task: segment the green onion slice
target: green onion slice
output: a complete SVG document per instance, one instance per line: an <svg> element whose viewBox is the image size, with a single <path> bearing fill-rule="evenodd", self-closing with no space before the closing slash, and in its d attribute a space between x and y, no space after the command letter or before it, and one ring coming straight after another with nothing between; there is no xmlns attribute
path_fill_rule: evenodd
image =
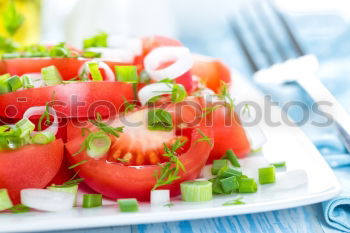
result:
<svg viewBox="0 0 350 233"><path fill-rule="evenodd" d="M7 189L0 189L0 211L2 211L10 208L13 207L12 201L11 200L8 194Z"/></svg>
<svg viewBox="0 0 350 233"><path fill-rule="evenodd" d="M241 167L237 157L233 151L234 150L230 149L228 150L227 150L224 157L223 158L223 159L227 159L231 162L232 166L237 167Z"/></svg>
<svg viewBox="0 0 350 233"><path fill-rule="evenodd" d="M23 87L24 88L34 88L34 85L32 80L28 75L24 75L20 78L22 79Z"/></svg>
<svg viewBox="0 0 350 233"><path fill-rule="evenodd" d="M199 202L208 201L212 199L212 192L213 194L212 187L212 183L209 181L187 181L180 184L181 190L182 200L186 202Z"/></svg>
<svg viewBox="0 0 350 233"><path fill-rule="evenodd" d="M161 109L152 109L148 111L148 129L151 130L167 131L171 131L173 129L173 125L172 118L171 114L165 110Z"/></svg>
<svg viewBox="0 0 350 233"><path fill-rule="evenodd" d="M15 126L19 129L21 133L20 133L19 137L22 138L28 135L35 130L35 125L27 118L23 118L23 119L18 122L17 122Z"/></svg>
<svg viewBox="0 0 350 233"><path fill-rule="evenodd" d="M276 162L269 164L275 167L276 168L282 168L286 167L286 162L284 161L280 161L282 162Z"/></svg>
<svg viewBox="0 0 350 233"><path fill-rule="evenodd" d="M62 84L62 79L61 75L55 66L52 65L41 69L41 74L44 81L47 86L53 86L55 85Z"/></svg>
<svg viewBox="0 0 350 233"><path fill-rule="evenodd" d="M115 71L117 80L121 82L136 83L138 82L139 78L138 79L137 67L135 66L115 66Z"/></svg>
<svg viewBox="0 0 350 233"><path fill-rule="evenodd" d="M242 193L253 193L257 192L257 185L254 179L250 178L242 178L240 179L239 180L239 192Z"/></svg>
<svg viewBox="0 0 350 233"><path fill-rule="evenodd" d="M32 138L33 143L36 144L46 144L50 143L56 139L54 134L51 132L43 132L35 134Z"/></svg>
<svg viewBox="0 0 350 233"><path fill-rule="evenodd" d="M98 62L87 62L87 65L93 81L103 81L103 77L99 69L99 65Z"/></svg>
<svg viewBox="0 0 350 233"><path fill-rule="evenodd" d="M22 81L19 76L15 75L16 76L13 76L6 81L8 82L11 89L11 91L15 91L22 87L23 85Z"/></svg>
<svg viewBox="0 0 350 233"><path fill-rule="evenodd" d="M138 203L137 199L133 198L128 198L126 199L119 199L117 200L118 204L118 206L121 212L137 212L139 209Z"/></svg>
<svg viewBox="0 0 350 233"><path fill-rule="evenodd" d="M106 133L102 132L96 132L94 133L90 133L87 139L87 153L90 157L97 158L103 156L109 151L111 144L111 140L109 136Z"/></svg>
<svg viewBox="0 0 350 233"><path fill-rule="evenodd" d="M77 198L78 188L78 184L73 184L71 185L53 185L46 188L49 190L54 191L65 192L70 193L74 195L74 206L76 206Z"/></svg>
<svg viewBox="0 0 350 233"><path fill-rule="evenodd" d="M85 208L91 208L98 207L102 206L102 194L84 194L83 198L83 202L82 207Z"/></svg>
<svg viewBox="0 0 350 233"><path fill-rule="evenodd" d="M107 33L103 32L100 32L100 33L96 35L89 38L87 38L83 41L83 45L84 49L86 49L92 47L107 47L107 41L108 37Z"/></svg>
<svg viewBox="0 0 350 233"><path fill-rule="evenodd" d="M266 184L275 183L276 178L275 175L275 167L273 166L268 166L270 167L260 168L258 169L259 179L259 183L262 184Z"/></svg>
<svg viewBox="0 0 350 233"><path fill-rule="evenodd" d="M221 169L227 169L229 166L229 161L225 159L221 159L223 160L214 160L213 163L212 168L211 170L213 175L217 175Z"/></svg>

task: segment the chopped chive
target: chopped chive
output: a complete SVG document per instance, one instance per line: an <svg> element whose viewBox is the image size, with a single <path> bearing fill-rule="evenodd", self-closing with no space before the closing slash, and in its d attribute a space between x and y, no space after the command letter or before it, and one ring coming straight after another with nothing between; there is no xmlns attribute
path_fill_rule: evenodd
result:
<svg viewBox="0 0 350 233"><path fill-rule="evenodd" d="M281 168L286 167L286 162L284 161L280 161L282 162L276 162L269 164L275 167L276 168Z"/></svg>
<svg viewBox="0 0 350 233"><path fill-rule="evenodd" d="M236 168L228 167L230 168L223 167L225 168L220 169L217 175L218 175L219 178L225 178L229 177L236 176L238 177L242 175L242 171L240 169Z"/></svg>
<svg viewBox="0 0 350 233"><path fill-rule="evenodd" d="M34 88L34 85L32 80L28 75L24 75L21 77L23 84L23 88Z"/></svg>
<svg viewBox="0 0 350 233"><path fill-rule="evenodd" d="M76 167L86 163L87 162L89 161L87 160L83 160L69 167L68 168L68 169L72 169Z"/></svg>
<svg viewBox="0 0 350 233"><path fill-rule="evenodd" d="M212 199L212 192L213 194L212 187L212 183L209 181L200 180L202 181L187 181L180 184L182 200L186 202L199 202L208 201Z"/></svg>
<svg viewBox="0 0 350 233"><path fill-rule="evenodd" d="M220 179L220 183L223 191L225 194L229 194L233 192L238 190L239 186L239 184L236 176L231 176L226 178Z"/></svg>
<svg viewBox="0 0 350 233"><path fill-rule="evenodd" d="M26 206L22 204L18 204L14 206L9 209L12 213L16 214L25 213L30 211L30 207Z"/></svg>
<svg viewBox="0 0 350 233"><path fill-rule="evenodd" d="M165 110L161 109L152 109L148 111L148 129L151 130L170 131L173 129L173 125L172 118L171 114Z"/></svg>
<svg viewBox="0 0 350 233"><path fill-rule="evenodd" d="M8 194L7 189L0 189L0 211L2 211L10 208L13 207L12 201L11 200Z"/></svg>
<svg viewBox="0 0 350 233"><path fill-rule="evenodd" d="M24 137L28 135L35 129L35 125L28 119L27 118L23 118L23 119L17 122L15 126L19 129L21 133L20 133L19 137L23 138Z"/></svg>
<svg viewBox="0 0 350 233"><path fill-rule="evenodd" d="M19 76L15 75L16 76L13 76L6 81L8 82L11 89L11 91L15 91L22 87L23 85L22 81Z"/></svg>
<svg viewBox="0 0 350 233"><path fill-rule="evenodd" d="M254 179L250 178L242 178L240 179L239 180L239 192L242 193L253 193L257 192L257 185Z"/></svg>
<svg viewBox="0 0 350 233"><path fill-rule="evenodd" d="M227 159L231 162L232 166L237 167L241 167L237 157L233 151L234 150L230 149L228 150L227 150L224 157L223 158L223 159Z"/></svg>
<svg viewBox="0 0 350 233"><path fill-rule="evenodd" d="M119 209L122 212L137 212L139 209L138 205L138 201L134 198L129 198L125 199L119 199L117 200Z"/></svg>
<svg viewBox="0 0 350 233"><path fill-rule="evenodd" d="M53 86L55 85L62 84L62 79L61 75L55 66L52 65L41 69L41 74L44 81L47 86Z"/></svg>
<svg viewBox="0 0 350 233"><path fill-rule="evenodd" d="M115 66L115 71L117 80L121 82L136 83L138 82L138 78L137 67L135 66Z"/></svg>
<svg viewBox="0 0 350 233"><path fill-rule="evenodd" d="M103 77L99 69L99 67L98 62L88 62L87 65L93 81L103 81Z"/></svg>
<svg viewBox="0 0 350 233"><path fill-rule="evenodd" d="M82 207L85 208L91 208L98 207L102 206L102 194L84 194L83 197L83 202Z"/></svg>
<svg viewBox="0 0 350 233"><path fill-rule="evenodd" d="M262 184L266 184L275 183L275 167L273 166L268 166L270 167L260 168L258 169L259 179L259 183Z"/></svg>
<svg viewBox="0 0 350 233"><path fill-rule="evenodd" d="M224 159L220 160L214 160L213 163L211 170L211 171L213 175L217 175L220 169L227 169L229 165L228 162L228 160Z"/></svg>
<svg viewBox="0 0 350 233"><path fill-rule="evenodd" d="M32 138L33 143L36 144L46 144L50 143L55 140L55 135L53 133L49 132L43 132L35 134Z"/></svg>

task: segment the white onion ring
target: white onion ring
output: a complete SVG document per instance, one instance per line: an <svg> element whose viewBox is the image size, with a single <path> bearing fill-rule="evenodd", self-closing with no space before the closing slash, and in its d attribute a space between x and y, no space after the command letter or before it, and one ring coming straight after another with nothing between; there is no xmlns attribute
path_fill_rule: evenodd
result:
<svg viewBox="0 0 350 233"><path fill-rule="evenodd" d="M53 211L51 212L59 211L63 211L68 210L72 208L74 204L74 198L75 198L74 194L66 192L53 191L44 189L22 189L21 192L21 203L31 208L44 211Z"/></svg>
<svg viewBox="0 0 350 233"><path fill-rule="evenodd" d="M105 63L101 61L97 60L93 60L91 61L96 62L98 63L98 67L104 70L105 72L106 78L107 79L103 81L116 81L116 79L114 73L110 67ZM80 67L79 72L79 74L81 74L85 71L88 71L86 72L90 73L87 62L86 62Z"/></svg>
<svg viewBox="0 0 350 233"><path fill-rule="evenodd" d="M42 131L41 132L37 131L33 131L32 134L36 135L34 134L45 132L49 132L53 134L54 135L56 135L58 131L58 118L55 110L51 107L49 107L49 112L53 117L53 121L51 125L49 127ZM42 115L46 110L46 106L35 106L27 109L25 113L23 114L23 118L28 118L28 119L32 116Z"/></svg>
<svg viewBox="0 0 350 233"><path fill-rule="evenodd" d="M163 206L165 204L170 203L170 191L168 190L152 190L151 193L151 205L161 205Z"/></svg>
<svg viewBox="0 0 350 233"><path fill-rule="evenodd" d="M173 89L174 85L170 83L155 83L147 85L146 86L139 90L138 95L139 101L140 101L142 106L143 106L152 98L156 96L158 96L166 94L171 94L171 93Z"/></svg>
<svg viewBox="0 0 350 233"><path fill-rule="evenodd" d="M191 69L193 65L193 59L191 54L188 48L184 47L176 46L167 46L163 47L159 47L154 49L146 56L144 60L144 64L146 72L150 75L152 79L156 81L160 81L167 78L170 79L174 79L182 75ZM171 65L162 69L156 70L162 62L170 61L171 59L176 61Z"/></svg>
<svg viewBox="0 0 350 233"><path fill-rule="evenodd" d="M89 48L88 51L96 52L97 53L101 53L101 58L104 58L118 62L125 63L133 63L134 61L135 55L132 49L124 48L114 48L96 47L92 47L94 48Z"/></svg>

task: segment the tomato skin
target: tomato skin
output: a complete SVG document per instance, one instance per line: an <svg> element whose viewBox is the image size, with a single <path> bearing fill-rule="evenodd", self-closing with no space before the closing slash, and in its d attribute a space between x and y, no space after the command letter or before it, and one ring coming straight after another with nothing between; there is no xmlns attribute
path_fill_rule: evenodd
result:
<svg viewBox="0 0 350 233"><path fill-rule="evenodd" d="M68 157L71 163L74 164L82 160L89 160L75 169L80 170L79 175L84 178L84 182L97 192L101 193L105 196L113 199L118 198L136 198L140 201L148 201L150 198L150 192L155 183L154 172L160 169L158 165L148 165L138 168L126 166L116 163L107 163L104 158L100 160L91 158L84 152L73 157L72 154L78 151L83 140L82 136L73 140L66 143L66 147L69 153ZM172 196L179 194L180 190L179 184L186 180L191 180L197 178L201 169L205 164L210 152L211 147L208 142L202 141L195 142L202 137L195 128L192 133L191 145L187 152L179 156L179 157L185 168L185 172L181 171L179 174L182 178L173 182L172 184L160 188L169 189ZM211 129L203 126L198 127L202 132L210 137L211 135Z"/></svg>
<svg viewBox="0 0 350 233"><path fill-rule="evenodd" d="M191 70L193 75L197 76L205 83L207 87L211 89L217 93L220 91L221 83L221 82L230 83L231 81L231 76L229 68L218 59L200 55L194 55L193 58L194 60L194 64Z"/></svg>
<svg viewBox="0 0 350 233"><path fill-rule="evenodd" d="M150 36L141 38L143 47L143 57L144 57L152 50L158 47L167 46L182 46L182 44L180 41L164 36L156 35L154 36Z"/></svg>
<svg viewBox="0 0 350 233"><path fill-rule="evenodd" d="M92 60L93 59L79 58L16 58L14 59L9 59L3 60L3 65L5 72L3 73L9 73L12 75L22 75L28 73L40 73L42 68L53 65L58 69L61 75L64 80L68 80L78 76L79 69L84 63ZM117 65L133 65L131 64L122 63L105 60L104 61L114 72L114 67Z"/></svg>
<svg viewBox="0 0 350 233"><path fill-rule="evenodd" d="M66 182L72 178L74 176L75 172L71 169L67 168L69 167L69 163L67 157L65 156L63 156L63 160L59 169L57 173L49 183L48 186L53 185L60 185ZM66 151L65 152L66 154Z"/></svg>
<svg viewBox="0 0 350 233"><path fill-rule="evenodd" d="M55 140L54 142L43 145L27 145L17 150L9 151L0 151L0 188L6 188L13 202L16 204L20 202L20 190L27 188L44 188L57 173L61 165L63 157L63 148L64 146L62 140Z"/></svg>
<svg viewBox="0 0 350 233"><path fill-rule="evenodd" d="M207 164L211 164L214 160L221 159L225 154L226 150L232 149L237 156L237 157L242 158L250 153L250 144L244 129L241 124L238 115L235 113L230 113L230 110L226 107L221 107L212 113L212 115L208 117L211 120L208 123L213 125L214 137L214 146L207 161Z"/></svg>
<svg viewBox="0 0 350 233"><path fill-rule="evenodd" d="M123 96L126 100L130 100L134 99L132 85L127 83L119 82L110 82L105 81L101 82L85 82L75 83L53 86L49 86L37 88L33 88L0 95L0 117L21 119L25 111L29 108L35 106L42 106L51 101L54 93L54 104L53 106L60 118L80 118L95 117L97 110L102 116L115 115L124 102Z"/></svg>

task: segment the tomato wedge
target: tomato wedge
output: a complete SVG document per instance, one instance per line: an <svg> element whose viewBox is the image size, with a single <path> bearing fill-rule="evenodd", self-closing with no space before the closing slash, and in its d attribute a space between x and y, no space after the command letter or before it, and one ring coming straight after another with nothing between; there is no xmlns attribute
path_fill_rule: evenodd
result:
<svg viewBox="0 0 350 233"><path fill-rule="evenodd" d="M10 197L14 203L19 203L20 199L20 190L27 188L44 188L52 179L55 176L61 165L63 157L63 144L62 140L55 140L54 142L43 145L27 145L19 149L11 151L0 151L0 188L6 188L9 192Z"/></svg>
<svg viewBox="0 0 350 233"><path fill-rule="evenodd" d="M133 89L131 84L120 82L110 82L104 81L102 82L81 82L61 85L27 89L0 95L0 117L21 119L24 112L29 108L35 106L43 106L48 102L52 101L52 97L55 100L53 106L60 118L86 118L95 117L97 111L103 116L115 115L124 102L124 99L129 100L133 99Z"/></svg>
<svg viewBox="0 0 350 233"><path fill-rule="evenodd" d="M218 59L201 55L195 55L193 56L194 62L194 64L191 70L193 75L197 76L204 82L207 87L211 89L217 93L220 91L221 83L221 82L230 83L231 81L231 76L229 68L225 65Z"/></svg>
<svg viewBox="0 0 350 233"><path fill-rule="evenodd" d="M17 58L13 59L7 59L2 61L1 67L4 67L2 72L6 73L10 73L12 75L22 75L28 73L40 73L42 68L47 67L53 65L57 68L61 75L64 80L68 80L78 76L78 72L82 65L86 62L91 61L91 59L81 58ZM121 63L107 60L103 60L106 64L110 66L110 68L114 71L114 67L118 65L133 65L131 64Z"/></svg>

